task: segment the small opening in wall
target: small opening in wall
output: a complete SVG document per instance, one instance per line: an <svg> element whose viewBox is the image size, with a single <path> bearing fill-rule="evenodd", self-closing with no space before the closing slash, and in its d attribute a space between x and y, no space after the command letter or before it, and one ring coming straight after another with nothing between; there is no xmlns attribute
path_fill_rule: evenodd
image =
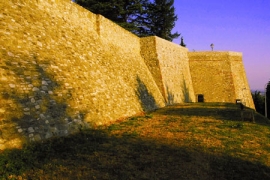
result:
<svg viewBox="0 0 270 180"><path fill-rule="evenodd" d="M204 95L202 94L198 94L197 99L198 97L197 101L198 99L198 102L204 102Z"/></svg>
<svg viewBox="0 0 270 180"><path fill-rule="evenodd" d="M236 104L241 104L242 102L242 100L240 99L236 99Z"/></svg>

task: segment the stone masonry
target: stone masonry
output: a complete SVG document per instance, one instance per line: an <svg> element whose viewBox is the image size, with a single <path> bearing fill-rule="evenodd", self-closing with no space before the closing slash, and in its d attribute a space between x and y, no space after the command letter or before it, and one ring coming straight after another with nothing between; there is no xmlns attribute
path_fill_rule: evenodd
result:
<svg viewBox="0 0 270 180"><path fill-rule="evenodd" d="M0 133L0 149L19 147L24 143L46 139L55 136L64 136L84 128L112 123L116 120L159 108L169 104L192 102L196 102L196 94L203 93L208 102L234 102L236 98L246 98L247 106L254 108L252 100L248 93L249 89L242 62L242 57L236 53L229 52L217 52L213 55L205 52L200 54L192 54L185 48L157 37L140 38L122 28L100 15L93 14L69 0L13 0L0 2ZM209 78L212 74L207 72L207 67L211 68L217 66L214 76L219 76L218 72L224 72L222 79L225 84L219 84L214 88L203 87L205 86L213 87L211 83L201 83L201 77ZM219 83L220 77L216 77L212 83ZM198 62L198 58L205 61ZM214 61L213 66L209 61Z"/></svg>
<svg viewBox="0 0 270 180"><path fill-rule="evenodd" d="M235 103L236 99L240 99L245 105L254 109L254 104L251 95L247 80L246 75L242 61L242 53L232 52L188 52L189 62L194 90L196 97L200 94L204 95L205 102L228 102Z"/></svg>

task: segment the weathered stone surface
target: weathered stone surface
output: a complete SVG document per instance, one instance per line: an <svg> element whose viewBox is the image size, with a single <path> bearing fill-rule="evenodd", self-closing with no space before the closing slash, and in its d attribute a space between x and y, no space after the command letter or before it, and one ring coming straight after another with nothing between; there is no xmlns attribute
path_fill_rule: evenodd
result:
<svg viewBox="0 0 270 180"><path fill-rule="evenodd" d="M9 84L10 88L15 88L17 86L14 84Z"/></svg>

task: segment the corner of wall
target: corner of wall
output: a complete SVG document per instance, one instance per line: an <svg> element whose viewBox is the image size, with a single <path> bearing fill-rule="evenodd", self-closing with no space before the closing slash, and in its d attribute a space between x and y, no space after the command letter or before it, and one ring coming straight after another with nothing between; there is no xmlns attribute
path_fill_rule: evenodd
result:
<svg viewBox="0 0 270 180"><path fill-rule="evenodd" d="M238 52L233 52L229 51L228 54L230 61L230 63L232 75L235 91L235 95L236 99L241 99L244 104L248 107L255 109L255 107L252 96L251 97L251 92L247 78L243 62L242 53Z"/></svg>
<svg viewBox="0 0 270 180"><path fill-rule="evenodd" d="M208 51L202 52L190 52L188 53L190 60L191 74L194 85L194 89L196 94L204 94L207 102L228 102L235 103L235 99L241 99L245 102L248 107L254 108L254 106L245 72L242 60L242 53L229 51L224 52Z"/></svg>
<svg viewBox="0 0 270 180"><path fill-rule="evenodd" d="M165 97L165 90L163 85L163 81L161 73L160 64L158 57L156 46L156 36L148 36L150 37L146 37L140 38L140 46L141 50L140 50L142 58L143 58L145 62L155 81L163 97Z"/></svg>
<svg viewBox="0 0 270 180"><path fill-rule="evenodd" d="M155 36L150 37L141 38L141 53L161 92L168 105L171 104L189 102L194 102L195 99L190 72L187 53L188 49L180 46L176 44Z"/></svg>

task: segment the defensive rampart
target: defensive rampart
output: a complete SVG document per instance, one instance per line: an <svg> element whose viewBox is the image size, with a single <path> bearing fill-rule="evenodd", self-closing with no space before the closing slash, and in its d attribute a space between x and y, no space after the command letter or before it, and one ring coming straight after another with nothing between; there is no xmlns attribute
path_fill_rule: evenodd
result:
<svg viewBox="0 0 270 180"><path fill-rule="evenodd" d="M193 72L202 71L193 63L189 66L189 62L187 49L172 43L156 37L140 38L127 31L100 15L96 15L73 3L69 0L13 0L0 2L0 53L0 149L20 147L23 142L36 141L54 136L62 136L75 132L80 128L110 123L118 119L138 114L144 111L154 110L167 104L190 102L195 102L195 93L202 93L206 95L207 87L201 91L199 85L193 86L192 81L200 84ZM229 72L243 68L241 62L231 64L224 60L227 74L222 79L226 81L226 87L218 86L223 93L213 100L232 102L236 98L244 96L238 88L248 87L243 71L233 74ZM209 64L199 66L211 67ZM236 81L242 82L236 85Z"/></svg>
<svg viewBox="0 0 270 180"><path fill-rule="evenodd" d="M157 37L148 37L144 38L141 38L141 53L144 58L147 65L150 71L153 75L154 79L165 99L167 104L171 104L187 102L195 102L195 98L190 74L189 61L187 54L188 50L178 45Z"/></svg>
<svg viewBox="0 0 270 180"><path fill-rule="evenodd" d="M21 141L28 140L37 140L64 135L74 132L80 127L95 124L99 125L111 122L117 119L134 115L145 110L152 110L164 106L164 99L157 86L140 53L140 39L134 35L99 15L97 16L69 1L32 1L9 1L1 2L1 43L0 81L1 85L0 90L1 94L0 99L1 104L0 111L1 130L0 148L19 146Z"/></svg>
<svg viewBox="0 0 270 180"><path fill-rule="evenodd" d="M204 102L230 102L235 103L236 99L240 99L245 105L249 107L254 108L254 104L251 95L245 72L242 61L242 53L232 52L189 52L188 54L190 62L191 75L195 94L198 102L199 95L203 96Z"/></svg>

